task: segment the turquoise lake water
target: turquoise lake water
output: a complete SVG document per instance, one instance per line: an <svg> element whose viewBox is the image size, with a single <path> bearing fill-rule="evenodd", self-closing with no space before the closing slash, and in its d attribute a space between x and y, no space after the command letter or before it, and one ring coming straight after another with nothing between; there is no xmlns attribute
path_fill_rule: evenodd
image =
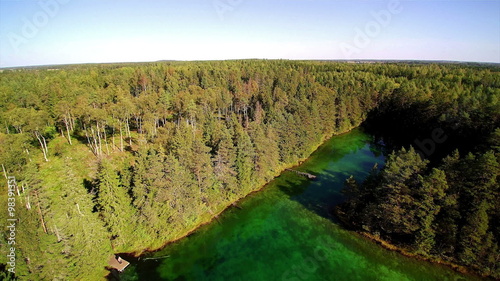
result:
<svg viewBox="0 0 500 281"><path fill-rule="evenodd" d="M343 200L341 192L345 179L352 175L361 181L369 173L375 163L383 165L385 158L380 149L373 141L372 137L357 129L349 133L334 137L321 146L309 159L295 169L317 175L317 180L311 181L292 172L285 172L266 186L263 190L250 195L238 203L239 208L227 209L217 221L202 227L190 236L168 245L162 250L131 260L131 265L121 276L122 280L238 280L246 281L283 280L297 281L308 280L432 280L440 281L453 280L476 280L475 277L462 275L446 267L406 257L387 250L351 231L343 229L330 215L333 207Z"/></svg>

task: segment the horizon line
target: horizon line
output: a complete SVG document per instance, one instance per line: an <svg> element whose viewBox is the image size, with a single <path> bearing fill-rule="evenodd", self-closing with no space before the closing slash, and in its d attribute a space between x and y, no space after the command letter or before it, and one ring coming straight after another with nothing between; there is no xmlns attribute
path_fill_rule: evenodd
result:
<svg viewBox="0 0 500 281"><path fill-rule="evenodd" d="M145 64L150 63L173 62L211 62L234 61L248 61L252 60L271 61L294 61L326 62L374 62L378 63L385 62L406 62L427 63L450 64L473 64L500 65L500 62L482 61L469 61L438 59L298 59L276 58L231 58L229 59L212 59L190 60L184 60L166 59L162 60L140 61L103 62L92 62L49 64L38 64L28 65L12 66L0 67L0 70L8 70L34 68L45 68L57 66L58 67L74 66L97 65L129 64Z"/></svg>

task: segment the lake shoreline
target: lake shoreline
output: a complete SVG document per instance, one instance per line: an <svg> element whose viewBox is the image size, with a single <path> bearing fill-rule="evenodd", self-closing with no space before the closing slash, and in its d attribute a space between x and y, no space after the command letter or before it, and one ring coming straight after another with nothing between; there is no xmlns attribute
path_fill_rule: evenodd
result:
<svg viewBox="0 0 500 281"><path fill-rule="evenodd" d="M289 177L296 179L293 173L282 173L269 183L255 182L260 187L250 192L244 197L223 205L224 209L203 217L199 221L208 220L177 240L168 242L163 248L151 251L143 251L138 259L129 256L133 268L123 275L128 277L139 276L150 278L144 280L159 280L159 274L165 274L169 280L181 276L194 278L194 276L229 276L228 270L237 264L240 256L258 261L263 251L275 260L276 256L280 256L283 260L274 272L265 271L267 276L282 277L274 273L279 272L297 277L299 273L282 264L295 264L297 269L308 265L301 260L277 255L267 247L262 248L252 243L240 243L244 241L256 241L264 237L280 238L274 242L264 243L277 249L288 249L290 243L282 241L297 241L297 245L300 249L319 235L327 235L345 247L339 248L338 256L322 266L322 273L332 272L350 274L357 266L344 271L344 266L338 269L339 259L350 264L354 261L367 258L368 263L360 262L359 277L370 278L376 271L393 280L402 280L405 275L418 277L414 280L488 280L462 268L456 269L442 262L428 260L408 252L367 233L357 232L351 227L336 219L331 210L336 206L331 204L326 209L329 219L321 218L325 225L325 230L317 224L315 213L304 204L339 192L348 173L353 174L361 180L366 175L357 173L360 169L368 172L372 162L383 163L385 157L381 158L374 149L374 141L365 135L362 127L352 131L354 137L345 139L340 136L345 134L334 135L318 146L305 162L301 159L295 159L297 170L310 170L321 177L315 184L305 180L289 181ZM311 227L312 234L288 234L296 232L290 226L289 219L295 223L299 233L306 226ZM288 184L295 186L299 183L300 195L288 192ZM299 252L310 253L317 250L317 245L313 242L308 251L296 249ZM145 260L168 256L169 259L158 263ZM216 218L232 206L243 210L231 210L222 217ZM342 178L330 179L333 174L343 174ZM334 192L325 188L335 182ZM296 214L299 220L290 219L288 214ZM393 260L401 262L400 266L394 266ZM218 223L203 227L217 219ZM310 198L311 191L316 194L315 198ZM240 274L246 269L237 267ZM264 220L268 226L260 228ZM353 245L357 250L352 254ZM338 229L340 234L331 229ZM435 278L443 275L443 279ZM285 213L280 210L290 210ZM205 270L203 274L198 270Z"/></svg>
<svg viewBox="0 0 500 281"><path fill-rule="evenodd" d="M323 145L329 140L334 137L343 135L351 132L356 129L361 129L361 124L351 128L344 132L340 133L333 133L329 135L324 135L318 145L312 146L312 152L306 157L298 159L295 163L287 165L282 166L279 171L271 180L257 188L253 190L244 196L233 201L223 208L219 212L211 214L211 217L207 221L199 223L184 234L180 236L170 240L166 242L160 247L154 249L148 248L138 251L125 252L121 253L115 253L120 255L125 256L136 258L143 255L156 252L164 248L169 245L189 236L196 232L199 229L204 226L212 223L217 220L219 215L220 215L230 208L235 206L239 201L243 200L248 197L255 193L259 192L265 189L268 185L271 182L278 177L279 177L288 169L296 168L304 163L308 159Z"/></svg>
<svg viewBox="0 0 500 281"><path fill-rule="evenodd" d="M461 265L440 259L436 258L423 256L419 254L411 252L404 248L395 245L386 240L367 232L361 231L357 231L355 232L388 250L396 252L404 256L436 264L443 265L452 269L459 273L466 275L472 275L483 278L488 278L492 280L496 280L493 276L482 274L472 268Z"/></svg>
<svg viewBox="0 0 500 281"><path fill-rule="evenodd" d="M475 268L468 267L451 262L443 260L438 258L422 256L421 254L414 253L402 247L393 244L389 241L365 231L361 231L355 228L352 224L348 223L343 215L343 211L336 206L332 213L334 217L338 220L340 224L343 228L354 232L358 234L362 237L380 246L385 249L398 253L406 257L413 258L421 261L425 261L430 263L442 265L452 269L457 272L461 274L467 275L471 275L482 278L486 278L489 280L500 280L490 275L483 274L474 269Z"/></svg>
<svg viewBox="0 0 500 281"><path fill-rule="evenodd" d="M268 185L272 181L280 176L289 169L297 168L310 158L317 150L329 140L334 137L340 136L351 132L356 129L362 129L361 125L359 125L341 133L333 133L329 136L324 136L319 144L313 147L312 152L306 157L298 159L295 163L282 166L276 176L274 176L271 180L250 192L244 196L230 202L218 212L212 214L208 220L200 223L182 235L166 242L161 247L153 249L149 248L135 252L129 252L121 253L121 255L137 258L143 255L153 253L159 251L167 246L191 235L195 233L202 227L212 223L223 213L232 207L237 206L240 201L245 199L254 194L263 191ZM356 230L353 226L348 223L334 210L333 215L341 225L345 229L353 231L361 237L375 243L383 248L400 254L406 257L413 258L435 264L443 265L454 270L456 272L466 275L472 275L477 277L486 278L489 280L500 280L493 277L493 276L482 274L472 268L460 265L447 261L431 257L426 257L416 253L413 253L404 248L395 245L386 240L383 239L368 232Z"/></svg>

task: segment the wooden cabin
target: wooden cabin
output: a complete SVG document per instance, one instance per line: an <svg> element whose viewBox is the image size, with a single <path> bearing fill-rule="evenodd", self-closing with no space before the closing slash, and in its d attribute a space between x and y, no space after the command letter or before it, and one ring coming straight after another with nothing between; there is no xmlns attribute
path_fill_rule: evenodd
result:
<svg viewBox="0 0 500 281"><path fill-rule="evenodd" d="M130 263L127 261L118 256L112 256L109 261L108 263L110 267L119 271L120 272L122 272Z"/></svg>

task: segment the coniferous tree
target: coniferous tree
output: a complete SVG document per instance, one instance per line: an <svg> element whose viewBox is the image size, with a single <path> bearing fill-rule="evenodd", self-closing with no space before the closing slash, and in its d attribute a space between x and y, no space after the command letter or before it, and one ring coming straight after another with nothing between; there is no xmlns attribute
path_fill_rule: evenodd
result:
<svg viewBox="0 0 500 281"><path fill-rule="evenodd" d="M97 187L97 206L105 224L111 236L115 250L119 251L122 247L126 249L126 245L134 240L133 233L136 228L135 221L136 213L131 204L131 199L128 193L128 188L122 182L120 177L115 170L109 160L103 159L100 163Z"/></svg>

